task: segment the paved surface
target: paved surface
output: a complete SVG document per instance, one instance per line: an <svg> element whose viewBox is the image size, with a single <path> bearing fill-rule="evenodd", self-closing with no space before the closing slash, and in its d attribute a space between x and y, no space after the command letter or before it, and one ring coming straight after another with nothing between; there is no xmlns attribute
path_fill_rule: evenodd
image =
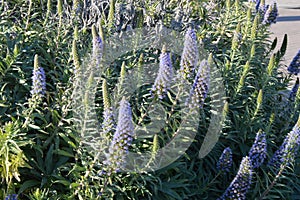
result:
<svg viewBox="0 0 300 200"><path fill-rule="evenodd" d="M288 43L287 50L284 62L285 64L289 64L292 59L300 49L300 9L293 9L279 8L279 16L276 24L271 25L271 30L273 33L273 38L277 37L280 45L282 41L284 34L287 33L288 37Z"/></svg>
<svg viewBox="0 0 300 200"><path fill-rule="evenodd" d="M289 65L290 62L300 49L300 0L277 0L278 5L279 9L279 16L277 19L277 23L271 25L271 30L273 33L273 38L277 37L279 43L280 45L282 41L285 33L287 33L288 37L288 43L286 55L284 58L284 64ZM267 0L266 3L270 3L274 0Z"/></svg>

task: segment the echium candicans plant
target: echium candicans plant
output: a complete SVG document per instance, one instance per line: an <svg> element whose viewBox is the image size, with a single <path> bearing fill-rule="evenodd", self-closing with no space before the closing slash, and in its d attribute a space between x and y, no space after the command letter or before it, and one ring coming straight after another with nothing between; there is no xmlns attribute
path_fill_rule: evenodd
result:
<svg viewBox="0 0 300 200"><path fill-rule="evenodd" d="M266 135L264 132L260 131L258 131L258 132L256 135L255 140L249 152L249 158L251 162L253 168L258 168L264 161L266 157L267 153L267 144Z"/></svg>
<svg viewBox="0 0 300 200"><path fill-rule="evenodd" d="M44 96L46 92L46 77L44 69L40 66L39 61L38 55L35 55L34 60L34 67L32 75L32 88L30 92L31 94L30 105L36 105L41 101Z"/></svg>
<svg viewBox="0 0 300 200"><path fill-rule="evenodd" d="M113 138L109 147L106 161L104 162L107 166L109 168L108 171L112 173L121 171L126 164L126 157L127 155L133 139L134 131L134 127L132 118L132 114L131 107L128 101L123 97L120 103L117 126Z"/></svg>
<svg viewBox="0 0 300 200"><path fill-rule="evenodd" d="M288 68L288 71L292 74L293 74L297 75L300 71L300 50L299 50L295 57L293 59Z"/></svg>
<svg viewBox="0 0 300 200"><path fill-rule="evenodd" d="M224 149L222 154L219 159L217 163L217 169L220 171L225 172L229 172L231 167L232 167L233 162L232 157L232 151L230 147L228 147Z"/></svg>
<svg viewBox="0 0 300 200"><path fill-rule="evenodd" d="M171 82L172 82L174 71L173 73L173 68L169 52L167 52L165 47L163 47L162 52L159 59L160 61L159 65L159 69L158 74L155 80L154 84L152 88L152 93L154 97L158 97L159 99L163 99L168 90L169 90Z"/></svg>
<svg viewBox="0 0 300 200"><path fill-rule="evenodd" d="M273 2L273 4L269 5L268 6L263 17L263 22L261 23L268 25L273 24L271 23L276 23L277 18L278 14L278 10L276 2Z"/></svg>
<svg viewBox="0 0 300 200"><path fill-rule="evenodd" d="M295 126L293 128L287 135L284 140L282 144L279 148L274 154L269 163L269 166L273 167L278 170L278 169L283 168L290 165L294 160L298 150L299 150L300 140L300 116Z"/></svg>
<svg viewBox="0 0 300 200"><path fill-rule="evenodd" d="M103 118L102 129L104 136L110 138L112 135L115 129L115 121L114 116L113 109L110 102L110 99L107 86L107 82L106 79L104 79L102 85L103 103L103 109L104 107L103 114Z"/></svg>
<svg viewBox="0 0 300 200"><path fill-rule="evenodd" d="M237 174L229 186L220 198L217 199L220 200L225 200L229 199L240 200L245 200L246 198L246 194L250 187L252 178L252 169L251 162L249 157L244 157L240 165L239 170Z"/></svg>
<svg viewBox="0 0 300 200"><path fill-rule="evenodd" d="M198 63L199 55L198 45L196 33L195 29L189 28L186 33L185 35L184 46L181 58L180 65L180 71L179 75L186 79L190 78L193 74L196 67Z"/></svg>
<svg viewBox="0 0 300 200"><path fill-rule="evenodd" d="M188 98L186 103L191 109L194 108L199 108L203 107L204 102L206 98L208 95L209 88L210 74L210 67L212 60L212 55L210 55L208 61L205 60L201 62L193 84L191 89L190 92L189 98Z"/></svg>

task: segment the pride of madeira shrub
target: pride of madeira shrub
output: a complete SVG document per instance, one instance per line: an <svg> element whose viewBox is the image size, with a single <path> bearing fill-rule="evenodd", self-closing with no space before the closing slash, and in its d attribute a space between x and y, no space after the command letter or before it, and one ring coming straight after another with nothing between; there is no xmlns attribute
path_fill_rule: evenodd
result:
<svg viewBox="0 0 300 200"><path fill-rule="evenodd" d="M299 160L300 128L299 112L300 102L299 79L289 94L288 86L299 72L299 52L288 67L281 62L287 47L287 38L285 34L282 45L270 40L270 28L278 16L277 3L268 4L263 0L242 1L238 0L206 0L202 1L174 0L119 0L54 0L29 1L13 0L0 3L0 189L0 199L153 199L158 200L179 199L300 199L300 164ZM110 60L115 54L109 52L117 38L125 38L133 46L143 32L134 31L142 29L160 35L167 29L172 42L156 45L148 44L147 48L118 50L119 55ZM187 137L177 137L182 133L187 134L195 133L189 146L182 152L161 150L179 140L179 144L186 144ZM152 71L153 82L145 82L149 64L158 66L157 71ZM174 53L170 43L176 44L180 49ZM140 155L149 155L147 160L138 160ZM170 163L164 162L172 159L172 155L181 154ZM133 93L126 91L131 87L136 87ZM151 112L166 113L161 117ZM209 131L218 126L214 135ZM140 170L132 170L142 163ZM175 38L178 34L182 39ZM160 121L153 125L154 120ZM286 73L279 69L286 69Z"/></svg>

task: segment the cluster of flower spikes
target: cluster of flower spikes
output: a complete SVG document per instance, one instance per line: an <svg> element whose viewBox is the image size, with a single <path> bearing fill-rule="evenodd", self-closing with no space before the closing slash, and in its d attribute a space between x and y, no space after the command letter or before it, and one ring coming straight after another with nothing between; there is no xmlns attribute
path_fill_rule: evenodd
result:
<svg viewBox="0 0 300 200"><path fill-rule="evenodd" d="M180 65L179 75L185 79L191 78L198 63L199 55L198 44L195 30L191 28L189 28L186 33L185 36L184 46L181 58Z"/></svg>
<svg viewBox="0 0 300 200"><path fill-rule="evenodd" d="M199 107L201 108L203 105L206 98L208 94L210 77L210 67L209 63L205 60L201 62L192 87L190 93L190 95L186 103L191 109Z"/></svg>
<svg viewBox="0 0 300 200"><path fill-rule="evenodd" d="M110 168L109 172L119 172L125 166L126 162L126 157L128 153L128 151L133 139L134 129L134 127L132 119L132 113L130 105L128 101L127 102L124 96L120 103L120 107L119 110L117 127L110 145L109 148L106 161L103 163L105 164Z"/></svg>
<svg viewBox="0 0 300 200"><path fill-rule="evenodd" d="M300 71L300 50L299 50L295 57L293 59L288 68L288 71L292 74L293 74L297 75Z"/></svg>
<svg viewBox="0 0 300 200"><path fill-rule="evenodd" d="M267 10L266 10L264 15L263 22L261 23L269 25L273 23L277 23L276 22L278 15L278 10L276 2L273 2L273 4L267 6Z"/></svg>
<svg viewBox="0 0 300 200"><path fill-rule="evenodd" d="M274 169L278 169L282 166L280 165L286 166L290 165L293 161L299 149L300 141L300 116L298 120L298 121L291 131L288 133L284 140L282 144L279 148L274 154L269 163L269 166L274 167Z"/></svg>
<svg viewBox="0 0 300 200"><path fill-rule="evenodd" d="M256 135L255 141L254 142L249 152L249 156L253 169L258 168L264 161L266 157L267 153L267 145L266 134L263 132L259 131Z"/></svg>
<svg viewBox="0 0 300 200"><path fill-rule="evenodd" d="M262 21L264 18L264 16L269 7L270 6L265 4L265 0L261 0L263 1L258 1L256 4L256 13L257 11L260 15L261 17L262 15Z"/></svg>
<svg viewBox="0 0 300 200"><path fill-rule="evenodd" d="M46 91L46 77L44 69L39 65L38 55L35 55L34 60L34 67L32 77L32 88L30 92L33 100L39 100L45 95Z"/></svg>
<svg viewBox="0 0 300 200"><path fill-rule="evenodd" d="M294 102L299 88L299 79L297 76L297 79L290 93L289 98L290 101Z"/></svg>
<svg viewBox="0 0 300 200"><path fill-rule="evenodd" d="M246 198L246 194L249 188L250 188L252 177L252 169L251 162L249 157L244 157L240 165L239 170L237 174L229 186L221 197L216 200L220 200L233 199L238 200L245 200Z"/></svg>
<svg viewBox="0 0 300 200"><path fill-rule="evenodd" d="M220 171L225 172L229 172L232 165L232 151L230 147L228 147L224 149L222 154L219 159L217 163L217 169Z"/></svg>
<svg viewBox="0 0 300 200"><path fill-rule="evenodd" d="M158 74L156 78L153 86L151 91L152 95L158 97L159 99L163 99L168 90L169 90L174 74L172 63L171 61L170 54L167 52L165 47L163 47L162 52L159 59L160 59L159 69Z"/></svg>

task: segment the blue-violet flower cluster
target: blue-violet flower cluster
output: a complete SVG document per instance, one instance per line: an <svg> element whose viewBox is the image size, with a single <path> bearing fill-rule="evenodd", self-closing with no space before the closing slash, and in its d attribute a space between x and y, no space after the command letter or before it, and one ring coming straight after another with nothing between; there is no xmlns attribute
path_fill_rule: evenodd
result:
<svg viewBox="0 0 300 200"><path fill-rule="evenodd" d="M290 101L294 102L299 88L299 79L297 76L297 79L290 93L289 98Z"/></svg>
<svg viewBox="0 0 300 200"><path fill-rule="evenodd" d="M198 71L194 80L194 82L190 92L190 95L186 103L187 105L188 103L189 108L197 108L202 107L206 98L208 94L210 77L210 67L207 61L202 61L199 67Z"/></svg>
<svg viewBox="0 0 300 200"><path fill-rule="evenodd" d="M246 198L246 194L249 188L250 188L252 177L252 169L251 162L249 158L250 157L244 157L240 165L239 170L237 174L229 186L224 193L218 200L234 199L235 200L245 200Z"/></svg>
<svg viewBox="0 0 300 200"><path fill-rule="evenodd" d="M32 87L31 92L30 90L33 99L37 99L41 98L45 95L46 89L46 77L45 72L43 68L39 66L38 57L39 56L35 55L34 63L34 67L32 77Z"/></svg>
<svg viewBox="0 0 300 200"><path fill-rule="evenodd" d="M116 127L115 122L115 120L112 107L110 107L105 109L104 108L103 115L103 121L102 126L103 134L107 136L109 136L114 132Z"/></svg>
<svg viewBox="0 0 300 200"><path fill-rule="evenodd" d="M160 56L160 61L158 74L155 80L154 84L152 88L152 94L160 99L163 99L169 88L174 75L173 68L170 56L171 55L167 52L166 52L163 50Z"/></svg>
<svg viewBox="0 0 300 200"><path fill-rule="evenodd" d="M261 132L259 131L256 136L255 140L249 152L249 157L253 168L258 168L264 161L266 157L267 151L267 145L266 134L263 132Z"/></svg>
<svg viewBox="0 0 300 200"><path fill-rule="evenodd" d="M93 58L95 59L97 67L99 67L103 52L103 43L102 39L98 36L94 39L93 40L93 51L92 49Z"/></svg>
<svg viewBox="0 0 300 200"><path fill-rule="evenodd" d="M267 8L264 15L263 22L261 23L269 25L273 23L276 23L277 18L278 14L278 10L277 5L275 2L272 4L267 6Z"/></svg>
<svg viewBox="0 0 300 200"><path fill-rule="evenodd" d="M179 75L184 78L190 78L194 72L196 65L197 67L199 54L197 39L195 30L190 28L191 29L188 29L185 35L184 47L181 58Z"/></svg>
<svg viewBox="0 0 300 200"><path fill-rule="evenodd" d="M108 155L105 164L110 167L110 169L116 172L120 171L124 166L126 163L125 164L126 155L128 154L128 150L132 142L133 138L134 131L134 127L132 119L132 113L131 108L129 102L124 99L126 98L123 98L120 103L119 113L118 117L118 121L115 134L114 135L108 151Z"/></svg>
<svg viewBox="0 0 300 200"><path fill-rule="evenodd" d="M300 50L299 50L295 57L293 59L288 68L288 71L292 74L293 74L297 75L300 71Z"/></svg>
<svg viewBox="0 0 300 200"><path fill-rule="evenodd" d="M293 163L294 158L296 155L299 148L300 142L300 119L299 117L297 124L293 127L292 131L290 131L284 140L282 144L279 148L274 154L269 163L269 165L275 168L275 169L279 169L281 165L287 166L291 164L292 161Z"/></svg>
<svg viewBox="0 0 300 200"><path fill-rule="evenodd" d="M219 159L217 163L217 168L219 171L228 172L229 172L232 165L232 151L230 147L228 147L224 149L222 154Z"/></svg>

